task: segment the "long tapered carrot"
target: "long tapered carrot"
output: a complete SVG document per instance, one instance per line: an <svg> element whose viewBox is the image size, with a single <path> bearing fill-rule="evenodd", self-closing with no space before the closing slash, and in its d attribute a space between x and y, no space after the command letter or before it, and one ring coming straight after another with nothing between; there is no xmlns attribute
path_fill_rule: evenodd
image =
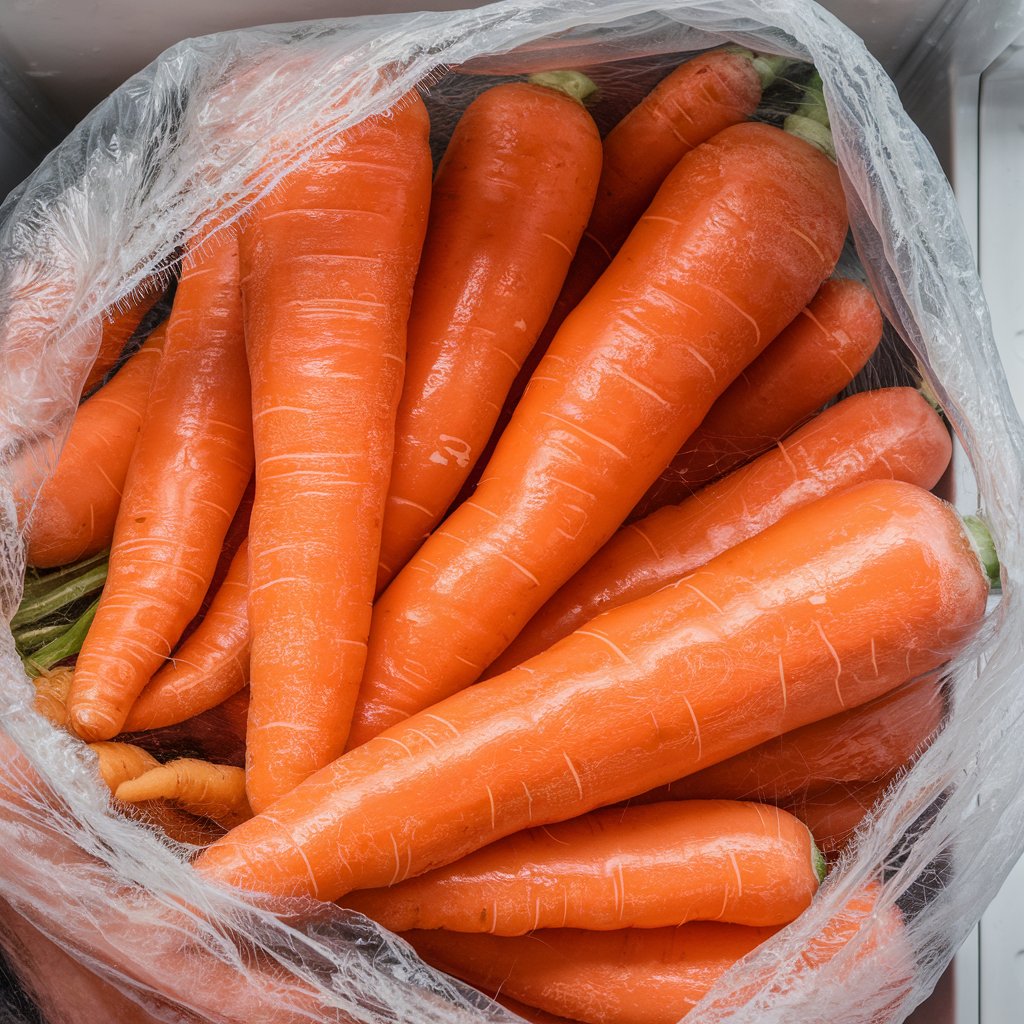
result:
<svg viewBox="0 0 1024 1024"><path fill-rule="evenodd" d="M791 513L779 522L669 587L610 612L516 669L453 696L346 754L208 850L199 863L207 876L244 887L334 900L353 889L389 885L445 864L523 828L563 820L640 793L734 755L789 730L858 706L945 662L976 631L985 609L989 581L956 512L928 492L909 484L886 481L862 484Z"/></svg>
<svg viewBox="0 0 1024 1024"><path fill-rule="evenodd" d="M182 722L219 705L247 685L249 673L250 631L247 613L248 588L248 563L247 544L243 542L232 561L227 575L221 584L206 614L195 630L175 652L169 662L160 669L146 685L131 708L123 726L123 731L130 732L156 729Z"/></svg>
<svg viewBox="0 0 1024 1024"><path fill-rule="evenodd" d="M429 207L431 166L426 108L413 93L387 115L366 121L291 175L246 224L242 238L243 287L256 451L256 490L249 535L251 655L246 787L254 809L262 808L343 751L364 662L405 351L406 320Z"/></svg>
<svg viewBox="0 0 1024 1024"><path fill-rule="evenodd" d="M252 813L245 796L244 772L241 768L219 765L192 758L179 758L161 765L155 765L144 772L120 783L113 794L119 801L136 804L157 800L168 800L192 814L210 819L228 829L250 818Z"/></svg>
<svg viewBox="0 0 1024 1024"><path fill-rule="evenodd" d="M131 357L115 378L78 408L64 447L51 476L41 487L28 523L26 559L29 565L45 568L67 564L96 553L110 545L128 469L149 398L151 385L165 342L165 324L156 327L140 350Z"/></svg>
<svg viewBox="0 0 1024 1024"><path fill-rule="evenodd" d="M125 346L140 324L162 295L162 290L154 286L146 286L138 293L127 298L123 304L109 312L109 319L104 318L100 347L83 387L83 393L87 393L102 381L122 356Z"/></svg>
<svg viewBox="0 0 1024 1024"><path fill-rule="evenodd" d="M555 88L514 82L487 90L466 109L455 129L433 185L429 224L409 320L406 374L397 417L394 459L382 533L378 589L382 589L431 531L454 498L489 437L510 384L547 319L590 213L601 167L601 141L595 124L580 102Z"/></svg>
<svg viewBox="0 0 1024 1024"><path fill-rule="evenodd" d="M933 674L911 682L863 706L789 732L717 764L644 795L644 801L681 800L715 797L730 799L779 801L812 789L887 777L907 764L930 740L942 722L944 702L939 681Z"/></svg>
<svg viewBox="0 0 1024 1024"><path fill-rule="evenodd" d="M776 929L695 921L677 928L631 929L603 932L553 928L534 935L512 937L435 931L412 931L403 936L427 962L478 987L492 990L499 987L511 996L544 1010L591 1024L676 1024L731 966L773 935Z"/></svg>
<svg viewBox="0 0 1024 1024"><path fill-rule="evenodd" d="M682 501L685 497L776 444L849 384L869 359L882 337L882 317L870 290L855 280L826 280L812 302L795 319L736 380L714 404L708 414L639 503L629 519L640 519L661 506Z"/></svg>
<svg viewBox="0 0 1024 1024"><path fill-rule="evenodd" d="M395 931L442 928L455 931L518 935L541 928L562 927L607 930L628 927L658 928L702 919L757 926L787 924L810 904L822 876L823 863L806 828L791 816L767 805L724 800L697 801L598 810L576 819L515 834L454 863L391 887L351 893L343 903Z"/></svg>
<svg viewBox="0 0 1024 1024"><path fill-rule="evenodd" d="M914 389L898 388L857 394L827 410L768 453L674 507L666 507L622 529L544 605L484 675L494 676L537 654L599 614L653 592L774 523L790 511L833 492L870 479L898 479L930 489L940 478L952 456L948 431L930 405Z"/></svg>
<svg viewBox="0 0 1024 1024"><path fill-rule="evenodd" d="M85 739L106 739L120 732L132 703L172 649L204 599L226 534L253 469L252 420L242 327L237 240L231 230L196 247L178 285L163 355L153 381L150 400L129 468L112 543L108 575L96 615L78 659L69 700L69 714L74 730Z"/></svg>
<svg viewBox="0 0 1024 1024"><path fill-rule="evenodd" d="M541 605L605 542L728 383L806 303L832 269L846 233L846 214L836 166L810 144L764 124L731 126L683 158L600 281L564 323L503 436L475 493L434 533L376 603L366 667L349 745L353 746L476 680Z"/></svg>

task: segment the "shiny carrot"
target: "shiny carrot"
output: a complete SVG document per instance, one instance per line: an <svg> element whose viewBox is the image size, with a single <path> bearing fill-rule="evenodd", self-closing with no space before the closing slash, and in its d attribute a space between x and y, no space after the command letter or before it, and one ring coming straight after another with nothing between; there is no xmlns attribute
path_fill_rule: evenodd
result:
<svg viewBox="0 0 1024 1024"><path fill-rule="evenodd" d="M429 534L453 500L489 436L513 378L548 317L592 207L601 165L601 141L595 124L580 102L559 89L521 82L495 86L468 106L455 128L433 185L429 224L409 318L407 370L397 417L395 451L382 535L378 588L382 589ZM559 80L586 90L594 88L584 76L566 71Z"/></svg>
<svg viewBox="0 0 1024 1024"><path fill-rule="evenodd" d="M247 543L242 543L205 616L168 662L148 682L131 708L123 726L125 732L149 730L176 724L217 706L247 685L249 672L250 633L247 613L248 589L248 564Z"/></svg>
<svg viewBox="0 0 1024 1024"><path fill-rule="evenodd" d="M232 231L208 239L195 251L179 282L168 328L164 352L155 376L146 415L131 461L115 529L106 584L94 620L78 659L69 699L69 715L74 730L85 739L106 739L120 732L132 703L167 656L200 606L217 562L225 535L253 469L251 414L242 325L237 242Z"/></svg>
<svg viewBox="0 0 1024 1024"><path fill-rule="evenodd" d="M905 766L930 740L942 722L944 703L938 679L933 674L905 685L865 705L784 734L750 750L646 794L643 799L654 803L674 799L686 800L713 797L740 800L780 801L813 789L882 778Z"/></svg>
<svg viewBox="0 0 1024 1024"><path fill-rule="evenodd" d="M649 790L799 727L877 698L911 676L938 668L974 634L984 613L989 584L965 528L953 510L925 490L896 481L864 483L791 513L772 527L655 594L615 609L516 669L456 694L348 753L206 851L198 866L208 877L247 888L333 900L354 889L391 885L454 860L523 828L560 821Z"/></svg>
<svg viewBox="0 0 1024 1024"><path fill-rule="evenodd" d="M617 532L608 543L545 604L484 676L497 675L545 649L601 613L655 591L781 519L787 513L835 491L871 479L898 479L930 489L943 474L952 453L947 429L930 405L912 388L897 388L856 394L824 412L765 455L675 506L663 508Z"/></svg>
<svg viewBox="0 0 1024 1024"><path fill-rule="evenodd" d="M252 813L245 796L244 771L240 768L215 764L192 758L179 758L161 765L156 765L117 786L114 795L119 801L136 804L159 800L169 801L191 814L212 820L228 829L250 818Z"/></svg>
<svg viewBox="0 0 1024 1024"><path fill-rule="evenodd" d="M824 863L806 828L790 815L770 806L729 800L702 800L680 803L604 809L564 822L516 833L451 864L390 887L351 893L343 903L394 931L441 929L517 936L541 928L575 928L607 930L629 927L652 928L679 925L695 919L758 926L785 924L795 919L809 904L823 875Z"/></svg>
<svg viewBox="0 0 1024 1024"><path fill-rule="evenodd" d="M600 932L555 928L535 934L514 937L434 931L411 931L403 936L426 962L480 988L503 991L543 1010L591 1024L676 1024L709 991L717 979L743 957L772 936L776 930L697 921L677 928L634 929Z"/></svg>
<svg viewBox="0 0 1024 1024"><path fill-rule="evenodd" d="M83 395L97 386L116 364L123 354L126 344L150 311L163 294L162 290L150 284L142 288L137 294L129 296L118 306L107 312L104 316L100 347L83 387Z"/></svg>
<svg viewBox="0 0 1024 1024"><path fill-rule="evenodd" d="M608 538L727 385L807 302L833 267L846 233L846 212L836 167L824 154L802 140L765 124L731 126L683 158L602 278L559 331L473 494L429 539L376 603L350 748L474 681L520 630L527 620Z"/></svg>
<svg viewBox="0 0 1024 1024"><path fill-rule="evenodd" d="M46 568L64 565L99 552L110 545L133 450L146 411L151 385L165 342L165 324L156 327L141 349L127 361L116 377L79 407L53 473L38 492L28 525L26 557L29 565Z"/></svg>
<svg viewBox="0 0 1024 1024"><path fill-rule="evenodd" d="M707 415L629 517L638 519L665 505L678 503L690 494L776 444L843 389L865 365L882 337L882 318L874 297L864 285L852 279L826 280L812 301L716 401Z"/></svg>
<svg viewBox="0 0 1024 1024"><path fill-rule="evenodd" d="M383 511L393 449L394 424L404 366L406 321L427 218L431 169L426 108L412 93L389 114L366 121L289 176L245 224L241 243L246 339L251 375L256 456L256 489L249 534L250 710L248 722L247 787L253 808L264 807L343 751L365 657Z"/></svg>

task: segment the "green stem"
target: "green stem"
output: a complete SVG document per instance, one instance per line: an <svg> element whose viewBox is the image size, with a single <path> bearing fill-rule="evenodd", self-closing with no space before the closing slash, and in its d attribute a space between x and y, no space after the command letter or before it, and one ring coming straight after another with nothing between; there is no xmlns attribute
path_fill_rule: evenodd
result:
<svg viewBox="0 0 1024 1024"><path fill-rule="evenodd" d="M828 870L827 861L824 854L817 846L812 837L812 867L817 878L819 885L824 882Z"/></svg>
<svg viewBox="0 0 1024 1024"><path fill-rule="evenodd" d="M13 633L18 651L24 655L40 648L65 632L69 625L65 623L30 627Z"/></svg>
<svg viewBox="0 0 1024 1024"><path fill-rule="evenodd" d="M815 71L803 88L803 98L795 113L790 115L785 119L783 127L786 132L799 138L821 150L835 162L836 153L829 122L828 112L825 103L820 75Z"/></svg>
<svg viewBox="0 0 1024 1024"><path fill-rule="evenodd" d="M736 45L732 45L722 48L727 52L746 57L752 64L761 82L762 91L770 86L792 65L796 62L789 58L773 55L756 53L746 48Z"/></svg>
<svg viewBox="0 0 1024 1024"><path fill-rule="evenodd" d="M565 70L535 73L529 76L528 81L533 84L554 89L560 91L581 104L598 89L596 84L588 77L580 72Z"/></svg>
<svg viewBox="0 0 1024 1024"><path fill-rule="evenodd" d="M22 602L10 625L13 630L21 626L35 623L49 615L70 604L101 589L105 581L108 567L105 561L102 565L95 566L79 576L73 577L51 590L41 592Z"/></svg>
<svg viewBox="0 0 1024 1024"><path fill-rule="evenodd" d="M803 87L804 97L794 114L817 121L826 127L830 127L829 116L823 93L823 83L820 75L815 69Z"/></svg>
<svg viewBox="0 0 1024 1024"><path fill-rule="evenodd" d="M99 602L97 598L62 635L47 644L25 660L26 667L32 675L39 675L41 670L45 670L62 661L75 655L79 652L94 618Z"/></svg>
<svg viewBox="0 0 1024 1024"><path fill-rule="evenodd" d="M106 561L109 556L109 549L85 559L39 576L26 576L23 592L23 601L51 589L55 586L66 580L79 575L92 568Z"/></svg>
<svg viewBox="0 0 1024 1024"><path fill-rule="evenodd" d="M1001 589L1000 565L996 548L990 532L983 520L979 516L971 515L963 516L963 524L981 564L993 589Z"/></svg>
<svg viewBox="0 0 1024 1024"><path fill-rule="evenodd" d="M926 402L940 415L944 415L944 411L940 402L932 387L923 376L917 389Z"/></svg>

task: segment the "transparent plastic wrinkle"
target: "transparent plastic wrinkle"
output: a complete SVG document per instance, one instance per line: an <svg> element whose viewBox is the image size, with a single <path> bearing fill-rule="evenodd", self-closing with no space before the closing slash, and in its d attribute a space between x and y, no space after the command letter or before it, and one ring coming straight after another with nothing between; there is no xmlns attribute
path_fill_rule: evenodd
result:
<svg viewBox="0 0 1024 1024"><path fill-rule="evenodd" d="M855 36L819 7L794 0L609 0L508 0L473 11L362 18L241 31L181 42L107 98L0 208L0 597L9 616L16 605L25 562L11 492L31 492L51 465L100 338L99 315L154 274L166 276L184 242L214 224L229 224L318 146L419 86L426 91L438 149L465 103L495 75L585 65L601 85L605 129L650 87L659 58L726 42L814 61L822 76L859 256L886 312L933 385L975 468L983 507L1004 566L1004 588L975 643L950 667L952 704L948 725L866 822L808 913L726 975L687 1019L690 1024L805 1022L856 1024L901 1020L925 995L1024 847L1024 761L1019 756L1024 625L1019 582L1024 572L1019 506L1024 487L1024 435L999 367L986 308L951 191L930 148L902 110L891 82ZM9 631L0 636L0 846L6 853L0 897L161 1021L435 1021L514 1020L488 998L425 967L402 941L332 906L297 905L280 914L259 900L207 886L187 865L185 851L113 812L88 750L35 715ZM801 949L865 884L884 877L879 901L854 940L817 968L801 960ZM904 914L905 957L879 954L897 902ZM309 138L302 150L280 146L280 139Z"/></svg>

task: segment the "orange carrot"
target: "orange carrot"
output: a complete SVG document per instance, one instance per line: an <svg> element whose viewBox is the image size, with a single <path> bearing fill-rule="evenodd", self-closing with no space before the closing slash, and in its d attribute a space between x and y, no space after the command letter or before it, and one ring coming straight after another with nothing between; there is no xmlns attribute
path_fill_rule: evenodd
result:
<svg viewBox="0 0 1024 1024"><path fill-rule="evenodd" d="M846 232L846 215L837 170L826 156L804 141L764 124L730 127L683 158L598 284L561 328L474 493L429 539L377 602L350 748L476 680L541 605L604 543L728 383L803 306L832 269Z"/></svg>
<svg viewBox="0 0 1024 1024"><path fill-rule="evenodd" d="M976 630L984 613L989 583L956 512L926 491L902 482L864 483L791 513L772 527L655 594L615 609L517 669L463 691L349 752L205 852L198 864L208 877L247 888L333 900L354 889L389 885L448 863L522 828L563 820L640 793L718 762L792 729L858 706L945 662Z"/></svg>
<svg viewBox="0 0 1024 1024"><path fill-rule="evenodd" d="M166 800L178 805L191 814L209 819L229 829L250 818L252 813L245 796L244 771L240 768L213 764L209 762L190 758L181 758L151 768L141 774L120 783L115 790L115 797L122 802L136 804L159 800Z"/></svg>
<svg viewBox="0 0 1024 1024"><path fill-rule="evenodd" d="M152 308L162 296L162 290L151 286L145 286L136 294L128 296L120 305L106 312L109 319L104 318L100 347L83 387L83 394L87 394L103 380L121 357L127 343Z"/></svg>
<svg viewBox="0 0 1024 1024"><path fill-rule="evenodd" d="M256 490L249 535L249 591L251 706L248 720L247 787L254 809L264 807L343 751L364 662L405 351L406 322L429 206L431 165L426 108L414 93L386 116L370 119L285 179L276 193L247 220L242 239L243 287L256 449Z"/></svg>
<svg viewBox="0 0 1024 1024"><path fill-rule="evenodd" d="M849 384L867 362L882 337L882 317L871 291L855 280L826 280L813 300L717 400L700 425L631 514L630 519L638 519L667 504L673 504L776 444Z"/></svg>
<svg viewBox="0 0 1024 1024"><path fill-rule="evenodd" d="M863 820L877 804L897 774L891 773L886 776L868 781L839 783L801 793L786 801L789 811L814 830L822 852L833 861L841 852Z"/></svg>
<svg viewBox="0 0 1024 1024"><path fill-rule="evenodd" d="M45 568L68 564L97 553L110 545L129 465L148 402L152 382L165 342L165 328L162 324L153 331L143 346L108 384L79 407L53 473L42 486L35 501L28 524L26 557L29 565ZM20 511L26 515L30 510L24 507Z"/></svg>
<svg viewBox="0 0 1024 1024"><path fill-rule="evenodd" d="M688 800L712 797L739 800L764 800L774 802L837 783L850 784L887 777L907 764L926 745L940 725L945 710L939 680L931 674L857 708L789 732L717 764L644 795L643 799L653 803L673 799Z"/></svg>
<svg viewBox="0 0 1024 1024"><path fill-rule="evenodd" d="M68 723L67 700L73 678L73 669L64 667L59 667L50 671L44 671L32 680L36 691L33 704L35 710L58 728L66 728Z"/></svg>
<svg viewBox="0 0 1024 1024"><path fill-rule="evenodd" d="M827 410L768 453L675 507L666 507L621 530L543 606L483 677L500 674L547 648L603 612L654 592L729 548L754 535L792 511L830 493L870 479L897 479L930 489L948 466L952 448L946 427L928 403L914 389L898 388L857 394Z"/></svg>
<svg viewBox="0 0 1024 1024"><path fill-rule="evenodd" d="M343 903L394 931L437 929L518 936L542 927L610 930L629 927L652 928L678 925L697 919L757 926L782 925L794 920L809 904L822 877L824 864L806 828L790 815L769 806L723 799L597 810L577 819L514 834L451 864L390 887L351 893Z"/></svg>
<svg viewBox="0 0 1024 1024"><path fill-rule="evenodd" d="M634 929L600 932L555 928L536 934L514 937L435 931L414 931L403 934L423 960L480 988L501 990L518 999L552 1013L592 1024L676 1024L731 966L773 935L776 930L697 921L677 928Z"/></svg>
<svg viewBox="0 0 1024 1024"><path fill-rule="evenodd" d="M382 533L378 589L382 589L433 529L457 493L490 434L510 384L548 317L591 209L601 166L601 140L595 125L581 103L558 89L514 82L489 89L469 105L456 126L434 182L429 223L408 326L409 349L403 392L397 415L395 453ZM581 74L562 73L576 84L591 85Z"/></svg>
<svg viewBox="0 0 1024 1024"><path fill-rule="evenodd" d="M253 470L252 419L242 331L237 242L232 231L224 238L207 239L181 275L168 328L165 350L153 382L152 395L131 462L113 539L107 579L96 615L78 659L69 701L69 713L75 731L85 739L106 739L119 733L135 698L169 654L203 601L228 528Z"/></svg>
<svg viewBox="0 0 1024 1024"><path fill-rule="evenodd" d="M203 619L165 665L148 682L133 705L123 725L124 732L149 730L179 723L217 706L247 685L249 670L250 631L247 615L248 585L248 565L247 544L243 542Z"/></svg>
<svg viewBox="0 0 1024 1024"><path fill-rule="evenodd" d="M503 993L488 993L495 1002L532 1024L574 1024L579 1024L565 1017L548 1013L544 1011L511 998Z"/></svg>

